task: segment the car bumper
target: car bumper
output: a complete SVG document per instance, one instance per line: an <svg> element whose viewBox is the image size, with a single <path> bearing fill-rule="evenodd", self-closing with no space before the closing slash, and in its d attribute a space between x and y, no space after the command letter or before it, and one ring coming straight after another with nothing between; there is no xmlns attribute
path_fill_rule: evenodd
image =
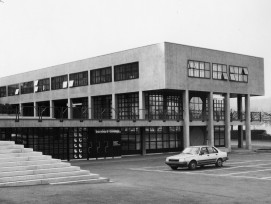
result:
<svg viewBox="0 0 271 204"><path fill-rule="evenodd" d="M221 158L223 159L223 162L229 160L229 159L230 158L226 157Z"/></svg>
<svg viewBox="0 0 271 204"><path fill-rule="evenodd" d="M165 164L169 165L167 166L180 167L187 167L188 165L188 163L186 162L173 162L171 161L167 162L166 160Z"/></svg>

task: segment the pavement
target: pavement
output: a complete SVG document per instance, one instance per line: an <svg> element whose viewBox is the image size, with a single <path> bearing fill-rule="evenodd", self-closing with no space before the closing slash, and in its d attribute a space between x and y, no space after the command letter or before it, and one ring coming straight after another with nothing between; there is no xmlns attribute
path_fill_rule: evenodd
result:
<svg viewBox="0 0 271 204"><path fill-rule="evenodd" d="M95 160L77 160L71 161L71 165L76 165L93 173L97 173L110 179L110 183L96 184L51 185L18 187L0 188L0 203L3 204L33 204L43 203L48 204L74 203L78 204L97 203L118 203L122 204L131 203L153 203L157 204L172 203L187 203L191 204L206 203L210 204L227 203L245 204L250 203L271 203L270 191L271 187L271 153L265 152L259 152L251 151L246 153L244 149L243 153L237 152L230 153L228 161L224 163L224 167L218 168L212 166L208 166L191 171L186 168L182 168L175 171L166 166L164 163L166 157L175 154L173 153L158 154L143 156L129 156L117 159ZM253 147L264 147L262 145L256 146L252 143ZM270 146L264 145L265 148Z"/></svg>

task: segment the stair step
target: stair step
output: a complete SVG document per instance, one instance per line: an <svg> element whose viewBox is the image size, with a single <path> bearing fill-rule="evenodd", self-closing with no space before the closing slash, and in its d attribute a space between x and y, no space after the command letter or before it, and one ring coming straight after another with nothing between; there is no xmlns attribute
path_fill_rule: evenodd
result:
<svg viewBox="0 0 271 204"><path fill-rule="evenodd" d="M6 172L19 171L36 170L41 169L60 168L62 168L71 166L70 163L62 162L61 163L57 163L45 164L37 165L21 166L4 167L0 168L0 176L2 172Z"/></svg>
<svg viewBox="0 0 271 204"><path fill-rule="evenodd" d="M89 171L83 170L78 170L80 171L62 172L50 173L42 174L26 175L20 176L4 177L0 178L0 183L12 182L28 180L35 180L42 179L40 180L47 179L52 179L56 178L56 179L64 177L80 176L83 176L88 175L86 176L91 176L91 178L97 178L97 176L96 174L90 175Z"/></svg>
<svg viewBox="0 0 271 204"><path fill-rule="evenodd" d="M35 156L21 157L16 157L0 158L0 165L1 167L2 165L1 166L2 163L11 162L25 161L29 161L44 160L48 160L53 158L49 155L37 155L39 156Z"/></svg>
<svg viewBox="0 0 271 204"><path fill-rule="evenodd" d="M59 163L62 161L58 159L51 159L49 160L45 160L29 161L18 161L10 162L2 163L0 167L0 169L3 167L21 166L35 165L48 164L55 163Z"/></svg>
<svg viewBox="0 0 271 204"><path fill-rule="evenodd" d="M0 146L11 145L16 143L13 141L0 141Z"/></svg>
<svg viewBox="0 0 271 204"><path fill-rule="evenodd" d="M17 145L13 144L9 144L7 145L0 145L0 150L11 149L23 149L24 147L24 145Z"/></svg>
<svg viewBox="0 0 271 204"><path fill-rule="evenodd" d="M30 148L24 148L22 149L0 149L0 154L3 154L16 153L31 152L34 150Z"/></svg>
<svg viewBox="0 0 271 204"><path fill-rule="evenodd" d="M34 151L36 152L32 151L34 152L28 152L14 153L4 154L0 154L0 158L8 158L21 157L34 156L43 155L42 152L38 152Z"/></svg>
<svg viewBox="0 0 271 204"><path fill-rule="evenodd" d="M21 176L32 175L40 174L53 173L65 172L78 171L80 170L80 167L74 166L68 166L66 167L57 168L39 169L27 170L19 171L5 172L1 172L1 177Z"/></svg>
<svg viewBox="0 0 271 204"><path fill-rule="evenodd" d="M52 183L49 184L53 185L57 185L72 184L93 184L102 183L106 183L110 181L108 178L99 177L98 179L92 179L84 180L70 181L62 182Z"/></svg>

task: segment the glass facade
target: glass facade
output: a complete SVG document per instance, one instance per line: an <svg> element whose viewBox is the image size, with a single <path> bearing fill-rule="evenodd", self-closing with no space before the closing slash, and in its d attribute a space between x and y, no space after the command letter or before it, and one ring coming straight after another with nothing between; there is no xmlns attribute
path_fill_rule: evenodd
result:
<svg viewBox="0 0 271 204"><path fill-rule="evenodd" d="M168 91L166 92L147 92L146 91L145 96L146 116L144 117L147 119L174 119L174 120L178 119L182 119L183 117L182 97L181 92L172 92Z"/></svg>
<svg viewBox="0 0 271 204"><path fill-rule="evenodd" d="M46 79L41 79L34 82L35 84L34 83L35 87L35 92L40 92L49 91L50 89L50 79L48 78L44 78Z"/></svg>
<svg viewBox="0 0 271 204"><path fill-rule="evenodd" d="M4 87L0 87L0 97L6 97L7 95L7 93L6 86L2 86Z"/></svg>
<svg viewBox="0 0 271 204"><path fill-rule="evenodd" d="M8 88L8 96L11 96L18 95L20 91L19 90L19 84L15 84L13 85L9 85Z"/></svg>
<svg viewBox="0 0 271 204"><path fill-rule="evenodd" d="M137 93L130 93L126 94L121 94L117 95L117 111L118 119L139 119L139 94Z"/></svg>
<svg viewBox="0 0 271 204"><path fill-rule="evenodd" d="M226 80L228 80L227 65L222 64L218 64L214 63L212 65L212 75L213 79Z"/></svg>
<svg viewBox="0 0 271 204"><path fill-rule="evenodd" d="M25 82L21 84L20 83L21 89L21 94L27 94L35 92L34 91L34 82L32 81L28 81L30 82Z"/></svg>
<svg viewBox="0 0 271 204"><path fill-rule="evenodd" d="M73 87L86 86L88 85L88 71L84 71L84 72L69 74L69 87Z"/></svg>
<svg viewBox="0 0 271 204"><path fill-rule="evenodd" d="M68 76L66 75L61 75L63 76L52 77L51 80L51 90L55 90L67 88L68 86Z"/></svg>
<svg viewBox="0 0 271 204"><path fill-rule="evenodd" d="M206 78L210 78L210 63L208 62L204 62L192 60L189 60L188 63L188 75L189 77Z"/></svg>
<svg viewBox="0 0 271 204"><path fill-rule="evenodd" d="M92 70L90 72L90 84L98 84L103 83L112 82L112 68L110 67L105 67L107 68L103 68Z"/></svg>
<svg viewBox="0 0 271 204"><path fill-rule="evenodd" d="M140 154L141 152L141 139L140 128L138 127L128 128L128 127L126 128L121 128L121 132L122 134L121 138L122 148L122 154L126 155L131 154Z"/></svg>
<svg viewBox="0 0 271 204"><path fill-rule="evenodd" d="M111 119L112 117L112 95L104 95L106 96L101 96L93 97L93 106L94 104L93 111L93 115L94 119Z"/></svg>
<svg viewBox="0 0 271 204"><path fill-rule="evenodd" d="M117 81L127 80L139 78L139 63L137 62L132 63L125 64L114 66L114 80Z"/></svg>
<svg viewBox="0 0 271 204"><path fill-rule="evenodd" d="M182 134L181 127L147 127L145 128L146 140L146 152L148 153L172 151L179 151L183 148L182 139Z"/></svg>
<svg viewBox="0 0 271 204"><path fill-rule="evenodd" d="M217 147L225 147L225 127L223 126L215 126L214 129L214 145Z"/></svg>
<svg viewBox="0 0 271 204"><path fill-rule="evenodd" d="M248 82L248 69L246 67L230 66L229 65L230 69L230 79L231 81L244 82Z"/></svg>
<svg viewBox="0 0 271 204"><path fill-rule="evenodd" d="M194 120L204 120L208 118L208 98L206 97L193 97L190 99L189 108L189 112L190 116L189 116L191 121Z"/></svg>
<svg viewBox="0 0 271 204"><path fill-rule="evenodd" d="M214 111L213 113L213 117L215 121L220 121L225 119L225 113L224 100L213 100L213 107Z"/></svg>

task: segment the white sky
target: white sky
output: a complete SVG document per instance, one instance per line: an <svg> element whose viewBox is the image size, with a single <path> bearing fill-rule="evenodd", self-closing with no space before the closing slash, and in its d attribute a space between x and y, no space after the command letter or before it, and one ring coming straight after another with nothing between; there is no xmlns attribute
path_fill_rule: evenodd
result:
<svg viewBox="0 0 271 204"><path fill-rule="evenodd" d="M265 0L1 0L5 2L0 4L0 77L37 69L100 55L132 48L166 41L171 42L214 49L250 55L265 58L265 82L266 96L271 96L271 47L271 0Z"/></svg>

